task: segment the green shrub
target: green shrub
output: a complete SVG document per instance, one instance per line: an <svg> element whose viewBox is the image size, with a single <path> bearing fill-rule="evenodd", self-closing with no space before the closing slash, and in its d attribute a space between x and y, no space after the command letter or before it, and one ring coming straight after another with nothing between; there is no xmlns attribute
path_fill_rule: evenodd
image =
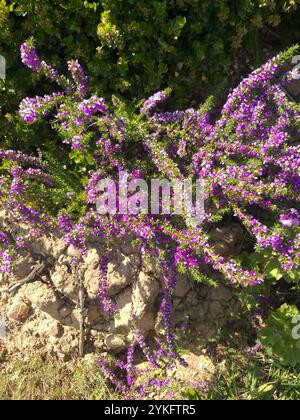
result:
<svg viewBox="0 0 300 420"><path fill-rule="evenodd" d="M144 97L149 93L168 85L174 88L181 98L193 89L200 90L208 83L212 85L221 81L224 77L239 49L253 40L259 30L266 26L275 26L279 24L283 13L295 11L299 0L280 1L268 0L242 0L238 2L185 0L142 0L137 2L133 0L109 0L104 1L64 0L1 0L0 5L1 16L0 21L1 28L0 39L1 50L8 59L9 80L15 81L13 87L19 90L23 89L24 80L29 74L26 70L20 69L17 51L22 41L30 36L34 36L38 45L44 49L45 55L57 67L64 59L77 58L87 64L87 70L92 79L103 93L119 90Z"/></svg>
<svg viewBox="0 0 300 420"><path fill-rule="evenodd" d="M279 359L280 363L285 366L299 367L300 363L300 346L299 335L300 311L294 306L290 306L285 304L278 309L278 310L271 313L266 326L261 333L260 339L264 347L269 354Z"/></svg>
<svg viewBox="0 0 300 420"><path fill-rule="evenodd" d="M22 148L27 145L35 134L31 132L30 135L19 125L14 117L15 112L21 99L29 94L36 94L42 92L49 87L45 81L37 83L37 78L21 65L19 50L21 44L27 36L34 36L38 44L42 46L44 56L51 55L51 60L56 63L59 69L63 59L76 57L89 63L88 67L92 75L99 72L99 62L95 53L97 45L96 27L98 19L94 11L84 6L84 2L80 0L45 0L41 1L31 0L20 0L16 1L0 0L0 53L6 58L7 72L7 79L5 85L5 91L0 92L0 113L1 137L5 139L7 143L18 146L20 141ZM37 138L43 138L46 134L37 129L36 134Z"/></svg>
<svg viewBox="0 0 300 420"><path fill-rule="evenodd" d="M263 1L243 0L238 2L218 1L179 0L161 1L107 0L101 2L104 9L97 32L101 43L100 54L106 62L113 64L117 75L117 88L150 93L162 87L170 86L174 89L180 99L192 92L199 93L208 85L212 86L222 82L239 50L247 44L252 46L258 31L267 25L276 26L280 23L282 13L294 10L297 6L295 1Z"/></svg>
<svg viewBox="0 0 300 420"><path fill-rule="evenodd" d="M60 0L0 0L0 54L5 56L7 63L7 79L5 85L0 80L0 110L1 140L5 139L7 145L23 149L48 137L49 133L40 127L36 130L29 133L14 116L21 98L49 90L49 85L45 81L40 81L20 64L19 49L22 42L33 35L43 55L63 73L62 64L73 57L86 64L86 70L90 77L91 83L101 95L107 96L114 92L129 98L136 97L140 99L159 89L169 86L174 90L173 98L177 105L184 105L194 96L204 98L208 93L225 80L234 58L238 56L242 47L246 45L257 46L256 38L260 30L269 25L276 26L280 21L280 16L288 12L295 12L299 1L260 1L245 0L237 2L218 1L176 0L153 1L113 0L108 1Z"/></svg>

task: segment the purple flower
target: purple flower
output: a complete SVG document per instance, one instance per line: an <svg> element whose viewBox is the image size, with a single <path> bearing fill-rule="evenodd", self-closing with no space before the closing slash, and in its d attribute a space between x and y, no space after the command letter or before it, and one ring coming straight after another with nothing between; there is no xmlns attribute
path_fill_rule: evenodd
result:
<svg viewBox="0 0 300 420"><path fill-rule="evenodd" d="M33 71L37 73L39 73L41 69L43 63L39 60L35 47L31 46L27 43L23 43L20 49L22 62Z"/></svg>
<svg viewBox="0 0 300 420"><path fill-rule="evenodd" d="M280 216L280 220L281 224L285 227L296 227L300 226L300 216L299 212L295 209L290 209L290 210L287 214L283 214Z"/></svg>
<svg viewBox="0 0 300 420"><path fill-rule="evenodd" d="M158 92L147 100L143 105L141 109L141 113L145 115L149 115L152 110L160 103L164 102L168 99L169 95L169 92L167 91L161 91L159 92Z"/></svg>

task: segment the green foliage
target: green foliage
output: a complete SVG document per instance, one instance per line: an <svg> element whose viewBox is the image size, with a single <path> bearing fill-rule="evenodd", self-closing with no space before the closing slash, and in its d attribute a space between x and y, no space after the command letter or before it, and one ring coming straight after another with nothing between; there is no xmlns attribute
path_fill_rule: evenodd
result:
<svg viewBox="0 0 300 420"><path fill-rule="evenodd" d="M210 388L207 399L212 400L299 400L300 396L300 371L292 368L284 368L281 366L276 366L273 361L266 358L262 355L252 356L247 356L233 349L227 349L226 363L216 376Z"/></svg>
<svg viewBox="0 0 300 420"><path fill-rule="evenodd" d="M271 249L266 249L268 250L258 248L254 253L243 252L238 256L234 258L239 265L259 271L265 273L266 277L269 281L269 285L272 284L276 284L278 281L283 280L289 283L297 285L300 281L300 272L295 270L283 270L277 257Z"/></svg>
<svg viewBox="0 0 300 420"><path fill-rule="evenodd" d="M101 20L97 32L101 44L99 54L107 61L113 65L113 70L117 72L117 87L122 90L141 91L147 94L164 86L171 86L179 98L195 92L199 93L209 85L216 86L222 82L240 49L245 46L255 47L253 41L260 29L267 25L276 26L280 23L281 13L294 11L298 2L291 1L285 2L244 0L237 3L225 1L169 0L160 1L146 0L136 2L132 0L114 1L99 1L104 10L101 15Z"/></svg>
<svg viewBox="0 0 300 420"><path fill-rule="evenodd" d="M278 309L279 310L273 312L268 319L266 327L261 332L260 339L267 352L271 355L278 358L281 364L294 367L300 364L300 345L299 332L300 328L298 327L300 323L300 311L294 306L289 306L285 304Z"/></svg>
<svg viewBox="0 0 300 420"><path fill-rule="evenodd" d="M221 0L215 2L192 0L144 0L137 2L130 0L89 1L83 0L46 0L42 1L28 0L0 0L0 52L6 57L8 74L6 92L1 101L9 105L5 110L4 115L13 110L21 97L36 91L37 80L28 70L21 66L18 52L20 44L28 37L34 36L45 57L56 67L61 70L61 63L68 59L75 58L87 64L86 72L90 75L92 84L98 88L102 94L117 92L141 98L165 86L172 86L178 99L182 100L199 93L205 97L204 90L223 82L240 49L246 46L255 47L253 41L259 31L265 27L278 25L284 13L295 11L299 1L263 1L243 0L238 3ZM5 134L12 130L10 122L4 119ZM28 88L24 92L25 81Z"/></svg>

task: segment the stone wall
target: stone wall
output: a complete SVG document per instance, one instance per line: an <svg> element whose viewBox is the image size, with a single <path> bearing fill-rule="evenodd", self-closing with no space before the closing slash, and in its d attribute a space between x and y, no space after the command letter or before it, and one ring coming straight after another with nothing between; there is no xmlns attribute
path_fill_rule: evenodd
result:
<svg viewBox="0 0 300 420"><path fill-rule="evenodd" d="M77 352L81 313L78 303L78 293L76 271L71 264L75 252L72 247L67 248L63 240L56 232L51 235L33 242L28 253L18 260L14 276L2 276L0 284L0 314L7 320L8 332L23 331L24 342L14 343L16 349L21 351L23 345L30 346L30 340L36 340L49 351L53 351L63 356ZM96 243L91 243L80 272L86 295L84 312L86 341L85 352L91 352L95 350L115 352L122 351L128 346L131 330L130 320L133 313L144 336L155 333L162 333L158 312L162 291L161 277L155 267L155 261L149 262L144 261L142 256L128 241L116 245L108 269L108 294L119 310L119 316L109 319L101 312L98 293L98 266L102 248ZM187 277L180 275L173 300L173 325L178 328L189 328L197 335L204 338L213 337L217 327L225 322L227 315L237 304L231 289L223 284L215 288L202 284L198 284ZM241 233L238 224L227 228L219 228L212 233L212 241L220 254L227 255L237 250ZM7 291L10 285L26 277L36 265L35 255L42 255L46 258L51 258L53 263L48 276L43 276L33 283L24 284L13 297ZM208 274L222 280L217 274L208 272Z"/></svg>

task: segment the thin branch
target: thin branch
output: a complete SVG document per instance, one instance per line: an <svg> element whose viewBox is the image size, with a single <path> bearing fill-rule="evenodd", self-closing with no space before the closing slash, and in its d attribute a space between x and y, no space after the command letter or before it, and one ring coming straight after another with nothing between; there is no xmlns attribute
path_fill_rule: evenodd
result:
<svg viewBox="0 0 300 420"><path fill-rule="evenodd" d="M26 284L34 282L40 279L41 276L50 265L50 264L49 260L47 260L39 263L35 266L29 275L22 280L12 285L8 290L9 293L14 293L22 286Z"/></svg>
<svg viewBox="0 0 300 420"><path fill-rule="evenodd" d="M82 280L83 276L83 271L82 269L77 271L77 276L78 298L78 305L80 310L79 325L80 330L79 349L79 355L80 357L84 357L85 353L85 322L86 310L85 306L86 296L86 292L84 288Z"/></svg>

